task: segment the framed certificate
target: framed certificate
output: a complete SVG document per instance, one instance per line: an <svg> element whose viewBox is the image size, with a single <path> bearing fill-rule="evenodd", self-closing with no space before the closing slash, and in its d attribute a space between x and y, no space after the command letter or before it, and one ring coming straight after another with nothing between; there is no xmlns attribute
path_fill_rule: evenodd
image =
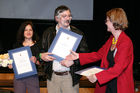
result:
<svg viewBox="0 0 140 93"><path fill-rule="evenodd" d="M92 67L86 68L82 70L75 72L77 74L85 76L90 76L90 75L98 73L104 70L105 70L105 69L98 67L94 66Z"/></svg>
<svg viewBox="0 0 140 93"><path fill-rule="evenodd" d="M13 59L13 64L12 64L15 76L16 79L22 78L36 74L37 74L37 72L36 67L34 63L30 61L30 57L32 56L32 53L29 46L25 46L27 47L23 47L14 49L8 51L10 58L11 59Z"/></svg>
<svg viewBox="0 0 140 93"><path fill-rule="evenodd" d="M70 50L76 51L77 48L82 38L82 35L80 35L71 31L61 28L60 28L57 34L56 35L56 36L53 41L48 51L49 52L54 54L52 56L56 58L56 60L60 62L62 60L68 55L70 54Z"/></svg>

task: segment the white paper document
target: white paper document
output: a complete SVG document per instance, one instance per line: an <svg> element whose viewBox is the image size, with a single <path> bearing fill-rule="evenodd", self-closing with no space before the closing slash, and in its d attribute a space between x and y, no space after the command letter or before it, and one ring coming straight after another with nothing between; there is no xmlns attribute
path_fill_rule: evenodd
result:
<svg viewBox="0 0 140 93"><path fill-rule="evenodd" d="M52 54L51 56L55 57L58 63L59 62L60 62L65 59L66 56L70 54L70 50L76 51L76 50L78 47L80 43L83 36L81 35L66 29L60 28L55 37L51 45L48 50L48 52L52 53Z"/></svg>
<svg viewBox="0 0 140 93"><path fill-rule="evenodd" d="M85 76L90 76L90 75L98 73L104 70L104 69L97 67L93 67L91 68L87 68L76 72L74 73L79 74Z"/></svg>
<svg viewBox="0 0 140 93"><path fill-rule="evenodd" d="M70 54L70 50L72 50L73 46L75 43L77 39L77 38L63 32L62 32L60 37L59 37L57 42L52 52L53 54L58 55L63 58L64 58L68 55Z"/></svg>
<svg viewBox="0 0 140 93"><path fill-rule="evenodd" d="M17 69L17 73L20 74L22 74L28 72L33 71L32 66L30 62L30 61L27 50L23 50L23 51L13 53L13 57L15 62L15 65Z"/></svg>

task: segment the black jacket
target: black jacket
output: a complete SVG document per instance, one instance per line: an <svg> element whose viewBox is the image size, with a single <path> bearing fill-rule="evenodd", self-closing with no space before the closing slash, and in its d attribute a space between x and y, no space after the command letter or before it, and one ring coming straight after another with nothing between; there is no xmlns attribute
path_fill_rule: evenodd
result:
<svg viewBox="0 0 140 93"><path fill-rule="evenodd" d="M56 30L54 25L53 27L51 27L44 31L46 32L43 33L42 42L42 52L47 52L53 40L56 35ZM84 35L82 32L73 26L70 26L71 31L81 35L83 35L83 37L79 45L79 47L78 47L76 52L84 53L89 51L88 50L88 49ZM79 81L81 77L81 76L74 73L76 71L80 70L81 68L81 66L79 60L75 60L74 65L73 64L70 68L70 72L72 76L73 84L73 86L78 83L79 83ZM47 79L51 80L52 74L53 73L52 68L52 63L54 62L45 62L44 68L45 70L46 76L47 74Z"/></svg>

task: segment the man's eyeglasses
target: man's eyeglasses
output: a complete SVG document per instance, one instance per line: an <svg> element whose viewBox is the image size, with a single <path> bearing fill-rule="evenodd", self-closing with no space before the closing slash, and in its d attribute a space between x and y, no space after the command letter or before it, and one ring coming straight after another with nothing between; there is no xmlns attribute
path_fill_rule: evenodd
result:
<svg viewBox="0 0 140 93"><path fill-rule="evenodd" d="M66 17L71 18L72 18L72 15L61 15L62 18L68 18Z"/></svg>

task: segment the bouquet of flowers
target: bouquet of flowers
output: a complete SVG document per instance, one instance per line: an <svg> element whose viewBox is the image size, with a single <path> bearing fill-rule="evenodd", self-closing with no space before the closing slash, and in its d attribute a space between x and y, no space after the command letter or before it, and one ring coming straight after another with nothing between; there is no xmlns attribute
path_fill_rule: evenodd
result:
<svg viewBox="0 0 140 93"><path fill-rule="evenodd" d="M9 57L9 54L7 53L3 54L0 54L0 67L3 66L1 67L6 67L10 64L12 64L13 60L12 61Z"/></svg>

